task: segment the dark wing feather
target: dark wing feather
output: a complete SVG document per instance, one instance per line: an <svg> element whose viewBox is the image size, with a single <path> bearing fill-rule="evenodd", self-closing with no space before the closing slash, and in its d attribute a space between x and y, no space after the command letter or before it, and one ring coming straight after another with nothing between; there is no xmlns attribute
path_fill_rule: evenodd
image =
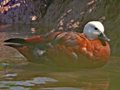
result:
<svg viewBox="0 0 120 90"><path fill-rule="evenodd" d="M51 44L54 45L58 44L61 45L65 45L66 47L69 46L76 46L76 41L77 43L76 37L80 37L74 32L64 32L57 34L52 40Z"/></svg>

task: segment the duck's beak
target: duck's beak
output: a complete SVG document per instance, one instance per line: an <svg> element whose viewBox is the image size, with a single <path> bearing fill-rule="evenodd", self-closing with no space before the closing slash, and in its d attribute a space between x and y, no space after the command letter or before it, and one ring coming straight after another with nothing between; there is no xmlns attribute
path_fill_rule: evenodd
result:
<svg viewBox="0 0 120 90"><path fill-rule="evenodd" d="M107 36L103 33L105 32L101 33L101 35L99 36L102 40L103 39L107 41L110 41L109 37L108 39Z"/></svg>

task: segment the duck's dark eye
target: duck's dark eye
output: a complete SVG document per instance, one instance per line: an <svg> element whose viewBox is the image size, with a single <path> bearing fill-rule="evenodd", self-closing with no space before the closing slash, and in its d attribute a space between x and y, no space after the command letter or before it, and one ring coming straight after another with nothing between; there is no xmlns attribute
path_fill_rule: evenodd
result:
<svg viewBox="0 0 120 90"><path fill-rule="evenodd" d="M95 27L94 29L97 30L99 29Z"/></svg>

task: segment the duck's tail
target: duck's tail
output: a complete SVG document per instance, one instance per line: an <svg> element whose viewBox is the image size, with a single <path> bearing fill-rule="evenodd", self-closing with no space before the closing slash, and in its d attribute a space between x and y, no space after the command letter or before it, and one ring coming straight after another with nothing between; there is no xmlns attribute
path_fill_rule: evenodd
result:
<svg viewBox="0 0 120 90"><path fill-rule="evenodd" d="M3 41L8 44L3 44L6 46L15 47L13 48L19 47L23 47L25 45L26 41L24 39L16 38L13 38Z"/></svg>
<svg viewBox="0 0 120 90"><path fill-rule="evenodd" d="M13 38L3 41L6 43L3 45L12 47L18 50L22 55L26 57L29 61L34 62L34 57L35 59L34 52L38 52L34 50L36 50L36 46L38 49L38 50L42 48L41 46L41 42L43 44L44 43L44 39L39 36L30 38L25 39L17 38ZM38 45L39 47L37 47Z"/></svg>
<svg viewBox="0 0 120 90"><path fill-rule="evenodd" d="M3 42L14 43L18 43L22 44L26 43L26 40L25 39L17 38L13 38L6 40Z"/></svg>
<svg viewBox="0 0 120 90"><path fill-rule="evenodd" d="M28 38L24 39L20 38L12 38L4 41L4 42L15 43L25 44L26 43L33 44L40 43L44 41L44 39L39 36L35 36L37 37Z"/></svg>
<svg viewBox="0 0 120 90"><path fill-rule="evenodd" d="M18 48L25 46L24 44L3 44L6 46L15 47L13 48L20 47Z"/></svg>

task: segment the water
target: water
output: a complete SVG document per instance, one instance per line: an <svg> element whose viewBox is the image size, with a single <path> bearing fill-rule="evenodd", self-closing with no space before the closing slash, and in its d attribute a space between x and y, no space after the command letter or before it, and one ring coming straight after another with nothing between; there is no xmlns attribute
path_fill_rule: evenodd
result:
<svg viewBox="0 0 120 90"><path fill-rule="evenodd" d="M44 31L44 29L39 28L35 26L25 25L2 25L4 26L0 27L0 63L0 89L7 90L120 90L120 57L111 56L111 57L108 63L104 66L100 68L96 69L81 69L65 68L53 66L50 66L42 64L28 63L26 59L18 52L14 49L3 45L3 41L12 37L18 37L25 38L34 36L46 33L48 31Z"/></svg>

